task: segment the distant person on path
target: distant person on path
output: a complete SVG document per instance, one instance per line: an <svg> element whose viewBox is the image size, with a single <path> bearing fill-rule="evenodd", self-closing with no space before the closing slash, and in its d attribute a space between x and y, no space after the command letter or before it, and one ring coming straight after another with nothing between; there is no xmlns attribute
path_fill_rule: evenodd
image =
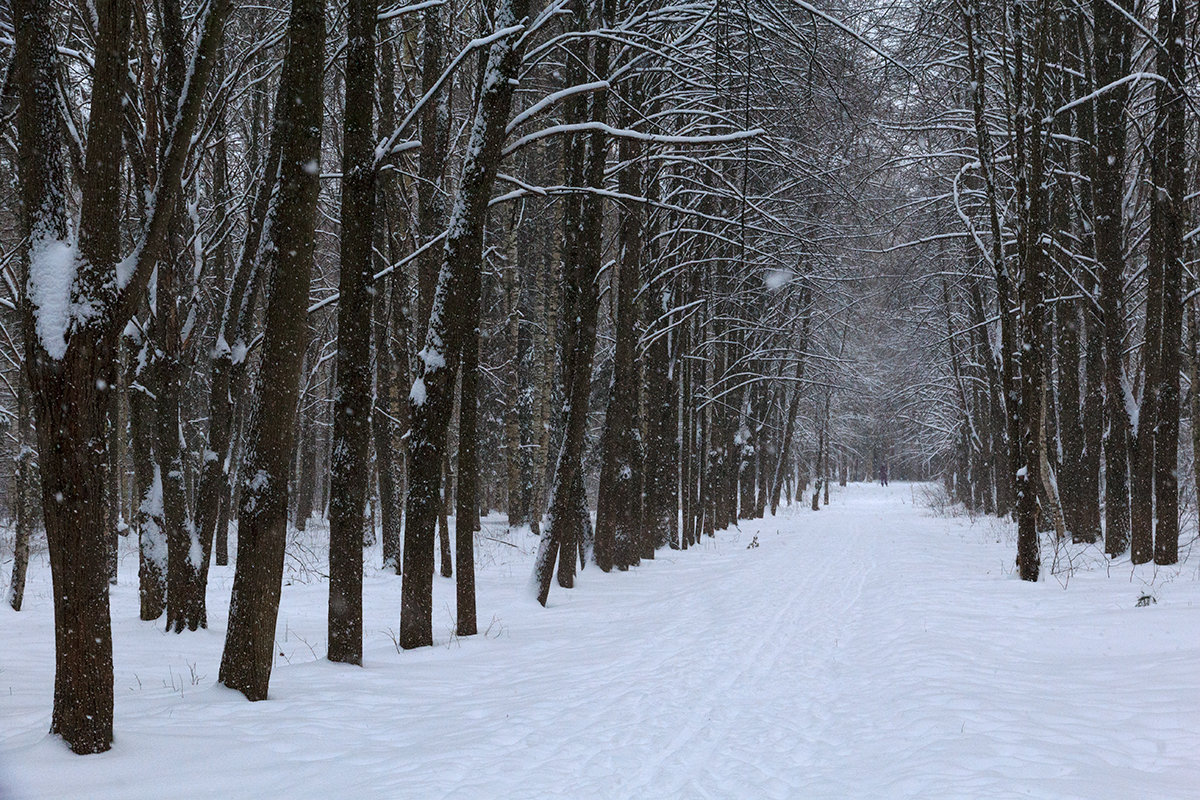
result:
<svg viewBox="0 0 1200 800"><path fill-rule="evenodd" d="M881 464L880 471L880 480L881 486L887 487L888 483L888 466L886 462Z"/></svg>

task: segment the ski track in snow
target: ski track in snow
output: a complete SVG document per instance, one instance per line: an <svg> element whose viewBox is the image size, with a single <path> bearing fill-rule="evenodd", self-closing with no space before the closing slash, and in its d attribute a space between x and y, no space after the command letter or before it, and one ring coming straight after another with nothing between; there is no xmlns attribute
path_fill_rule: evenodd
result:
<svg viewBox="0 0 1200 800"><path fill-rule="evenodd" d="M117 742L110 753L80 758L48 735L54 645L45 552L31 564L25 612L0 611L0 798L607 798L1193 798L1200 783L1200 586L1195 565L1156 574L1157 606L1134 609L1146 575L1120 563L1074 575L1066 590L1051 576L1035 587L1012 578L1010 530L997 522L934 517L920 499L923 488L897 484L836 489L831 505L816 513L796 507L719 535L686 552L668 552L624 574L584 570L574 591L552 588L548 610L525 596L535 538L518 534L515 549L480 539L479 607L481 636L453 639L453 581L435 580L435 647L398 654L387 630L397 628L400 579L368 566L365 587L365 668L324 662L326 583L299 572L284 590L270 700L252 704L215 684L233 570L214 566L209 596L210 630L176 635L137 620L135 541L122 540L121 584L113 589ZM505 535L498 519L486 536Z"/></svg>

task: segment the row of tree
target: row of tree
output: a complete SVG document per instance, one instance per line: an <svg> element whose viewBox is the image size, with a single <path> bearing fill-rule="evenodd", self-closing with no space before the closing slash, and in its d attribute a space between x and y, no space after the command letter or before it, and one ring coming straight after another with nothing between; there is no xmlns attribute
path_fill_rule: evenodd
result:
<svg viewBox="0 0 1200 800"><path fill-rule="evenodd" d="M80 754L111 747L113 692L109 584L115 580L118 535L138 536L141 616L179 632L205 627L209 563L228 564L231 531L236 531L235 576L219 681L255 700L267 697L289 524L303 529L314 514L329 518L329 659L361 663L363 548L379 535L384 568L402 573L401 646L430 645L434 570L457 577L457 633L476 632L472 530L491 509L540 534L535 580L543 604L554 582L571 588L577 568L626 569L663 547L685 548L740 519L772 512L807 491L869 475L891 457L896 431L884 384L854 368L863 351L859 220L876 207L859 190L881 182L871 166L881 137L864 122L877 115L891 59L843 20L850 10L789 1L734 5L724 0L499 0L491 4L199 0L16 0L0 16L6 31L1 166L7 179L3 226L7 422L16 469L5 487L17 531L10 604L20 609L30 547L42 519L54 588L56 664L52 729Z"/></svg>
<svg viewBox="0 0 1200 800"><path fill-rule="evenodd" d="M910 175L913 201L899 246L917 248L933 267L922 270L926 321L937 334L924 337L926 367L942 380L910 386L910 396L925 398L920 420L929 433L927 447L959 500L986 513L1015 514L1019 524L1017 565L1022 579L1037 580L1040 564L1038 531L1051 529L1078 542L1102 542L1107 555L1169 566L1180 558L1181 476L1190 465L1180 450L1181 420L1189 420L1195 445L1200 398L1195 371L1200 358L1195 305L1197 133L1195 94L1200 43L1197 4L1174 0L1138 4L1129 0L954 0L913 9L921 23L906 27L909 45L926 60L909 105L892 135L896 167Z"/></svg>

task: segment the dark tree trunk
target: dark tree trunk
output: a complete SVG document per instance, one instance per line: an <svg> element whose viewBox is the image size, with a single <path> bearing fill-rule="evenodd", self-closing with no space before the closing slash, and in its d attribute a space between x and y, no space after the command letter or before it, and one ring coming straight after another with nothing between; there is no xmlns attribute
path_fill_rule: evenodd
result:
<svg viewBox="0 0 1200 800"><path fill-rule="evenodd" d="M456 633L460 636L476 635L477 631L474 556L474 540L475 524L478 514L478 477L479 473L477 423L479 360L479 328L474 326L465 333L462 350L458 443L458 481L455 494L456 504L455 560L457 567L456 592ZM480 287L476 285L469 288L467 304L462 311L470 318L479 318ZM478 284L480 277L479 271L475 271L470 279ZM443 553L443 563L448 563L448 556Z"/></svg>
<svg viewBox="0 0 1200 800"><path fill-rule="evenodd" d="M570 589L575 575L574 556L583 542L586 523L576 512L585 504L575 492L584 485L581 476L577 479L572 464L583 450L582 438L574 435L579 420L572 417L572 409L577 409L580 393L576 380L576 365L582 358L581 330L591 314L590 298L599 294L590 292L592 284L580 284L585 199L582 194L570 193L562 199L560 250L561 261L562 311L558 341L559 361L558 377L562 395L560 419L562 438L550 477L546 525L542 530L534 577L539 597L547 594L557 560L559 584ZM569 131L563 139L561 165L564 183L569 186L583 186L585 181L586 139L580 131ZM583 82L587 64L587 46L581 36L567 44L568 54L564 82L573 85ZM573 95L563 102L563 119L570 127L583 123L587 117L586 103L582 95ZM588 6L576 0L570 6L576 32L587 30ZM582 391L585 408L590 390Z"/></svg>
<svg viewBox="0 0 1200 800"><path fill-rule="evenodd" d="M51 732L62 736L77 754L107 751L112 742L113 666L107 571L102 568L107 553L103 475L103 448L80 447L75 443L100 440L104 432L106 396L95 388L102 375L99 366L109 361L114 354L95 344L57 370L50 370L46 353L28 352L39 374L33 381L37 404L39 453L68 453L64 458L41 460L42 498L54 587L56 666Z"/></svg>
<svg viewBox="0 0 1200 800"><path fill-rule="evenodd" d="M181 418L181 403L183 374L182 345L183 256L188 232L184 214L176 213L170 222L167 252L157 265L156 306L154 330L156 349L155 367L156 377L154 457L161 481L162 522L167 544L167 585L166 630L175 632L206 626L201 554L192 524L187 498ZM167 0L161 4L161 32L163 39L163 96L159 106L166 118L176 108L186 80L183 58L184 36L181 8L178 0Z"/></svg>
<svg viewBox="0 0 1200 800"><path fill-rule="evenodd" d="M546 491L550 461L552 419L555 413L554 404L556 357L555 343L560 337L560 292L555 272L563 243L558 232L562 225L551 225L550 239L552 243L548 250L548 256L542 260L538 273L539 287L536 298L545 302L535 304L536 319L545 321L544 333L537 336L538 344L532 357L538 378L534 404L533 428L531 432L532 450L529 467L529 515L531 532L540 533L546 506Z"/></svg>
<svg viewBox="0 0 1200 800"><path fill-rule="evenodd" d="M306 390L300 394L300 407L297 413L302 425L300 436L298 459L294 469L295 479L294 491L295 495L293 519L297 531L305 531L314 511L318 466L318 437L317 410L306 411L305 407L314 405L309 398L309 394ZM310 335L315 336L315 331L310 331Z"/></svg>
<svg viewBox="0 0 1200 800"><path fill-rule="evenodd" d="M437 523L439 551L439 564L441 576L445 578L453 578L453 561L449 530L449 513L453 498L452 490L455 477L452 471L450 459L450 447L446 446L443 456L440 505L439 504Z"/></svg>
<svg viewBox="0 0 1200 800"><path fill-rule="evenodd" d="M419 154L418 174L421 191L417 191L418 207L418 231L422 244L427 243L442 231L445 214L443 186L450 122L449 91L444 86L435 101L423 106L419 122L419 132L422 145ZM430 92L443 71L445 43L440 4L423 9L422 87L422 97ZM438 247L428 247L417 259L417 342L424 342L437 287L440 262Z"/></svg>
<svg viewBox="0 0 1200 800"><path fill-rule="evenodd" d="M228 464L231 418L228 407L230 392L229 347L224 336L226 315L218 320L218 338L210 350L212 383L209 401L209 429L200 467L199 483L195 496L195 534L200 547L200 570L197 589L201 597L205 595L216 529L220 521L221 495L228 492ZM218 229L224 229L228 223L228 207L231 197L228 179L227 129L224 105L217 112L213 160L214 202L217 207ZM214 255L214 278L219 285L225 286L230 266L229 242L227 236L219 245ZM245 291L240 276L235 274L226 299L226 309L234 291ZM225 73L223 48L219 54L214 79L220 83Z"/></svg>
<svg viewBox="0 0 1200 800"><path fill-rule="evenodd" d="M293 453L310 275L313 258L315 215L320 180L312 165L319 164L325 29L324 0L292 0L288 29L289 46L284 65L285 101L277 105L272 135L281 141L278 185L270 213L270 237L264 250L269 261L263 265L269 277L265 315L262 366L256 384L256 404L250 420L240 502L237 562L230 606L231 610L218 681L254 700L266 699L273 659L275 630L281 587L288 511L287 482Z"/></svg>
<svg viewBox="0 0 1200 800"><path fill-rule="evenodd" d="M1193 296L1187 303L1187 343L1189 378L1191 387L1200 386L1200 334L1200 319L1196 307L1197 299ZM1200 461L1200 426L1192 422L1191 429L1192 459L1194 464ZM1200 420L1200 393L1194 387L1189 393L1189 410L1192 421ZM1193 468L1193 486L1194 496L1200 497L1200 470ZM1186 284L1189 296L1195 293L1195 279L1189 276Z"/></svg>
<svg viewBox="0 0 1200 800"><path fill-rule="evenodd" d="M402 537L402 504L397 467L395 424L392 417L396 392L395 356L390 340L389 313L402 313L398 308L389 310L386 295L378 284L373 304L373 334L375 358L375 396L371 422L378 482L382 535L382 568L395 571L399 569Z"/></svg>
<svg viewBox="0 0 1200 800"><path fill-rule="evenodd" d="M246 408L243 402L235 407L233 428L236 433L230 446L228 461L231 465L228 469L226 478L228 485L221 493L215 547L215 564L226 567L229 563L228 552L228 539L229 527L234 510L240 499L240 490L235 481L229 479L234 473L235 465L240 465Z"/></svg>
<svg viewBox="0 0 1200 800"><path fill-rule="evenodd" d="M504 436L503 443L506 510L509 528L518 527L528 523L528 498L523 486L523 478L525 457L521 447L521 417L528 414L529 387L522 384L521 373L524 362L523 356L528 350L523 344L520 327L520 280L522 267L519 256L517 211L515 207L505 223L504 265L502 282L503 312L505 323L505 379ZM460 443L460 471L462 447Z"/></svg>
<svg viewBox="0 0 1200 800"><path fill-rule="evenodd" d="M565 390L567 407L563 443L556 466L547 523L541 537L534 573L538 600L544 606L547 600L556 557L558 561L558 583L565 588L573 587L576 554L591 534L583 482L582 465L596 336L599 296L597 280L602 255L603 201L595 192L583 197L579 220L578 237L574 247L565 248L568 335L564 336ZM606 134L594 130L587 138L588 149L582 173L584 185L596 189L603 187L608 143ZM609 41L603 38L597 41L593 64L593 75L608 75ZM607 118L607 91L599 91L592 98L591 121L603 123ZM611 19L612 0L606 0L601 18Z"/></svg>
<svg viewBox="0 0 1200 800"><path fill-rule="evenodd" d="M646 456L644 462L644 526L657 547L669 546L673 549L679 549L679 488L680 472L679 399L678 386L680 365L672 360L671 346L677 346L677 335L654 331L644 359L646 428ZM659 324L671 324L671 318L667 315L671 295L668 287L654 285L649 293L657 302L646 304L654 310L647 314L647 325L652 330ZM658 268L647 264L649 270Z"/></svg>
<svg viewBox="0 0 1200 800"><path fill-rule="evenodd" d="M329 596L328 611L329 661L362 664L363 513L370 470L371 371L370 366L372 247L374 238L375 184L373 113L375 102L375 35L377 10L375 0L350 0L348 11L348 34L343 141L341 238L336 375L330 496Z"/></svg>
<svg viewBox="0 0 1200 800"><path fill-rule="evenodd" d="M1084 493L1087 487L1082 475L1084 440L1080 375L1083 316L1082 300L1071 299L1058 301L1054 307L1054 330L1057 339L1058 383L1057 399L1058 437L1062 456L1058 468L1058 483L1065 525L1075 538L1086 526ZM1070 231L1069 208L1072 192L1068 177L1060 176L1056 182L1052 200L1054 229L1065 234ZM1077 292L1069 277L1071 265L1067 260L1055 255L1056 290L1060 297L1070 297ZM1062 127L1064 118L1056 121L1055 132L1069 137L1070 130ZM1060 144L1057 148L1062 163L1069 163L1069 152ZM1057 451L1052 451L1054 456L1057 462Z"/></svg>
<svg viewBox="0 0 1200 800"><path fill-rule="evenodd" d="M118 584L121 498L121 482L123 462L123 445L125 434L120 425L120 401L122 390L120 383L121 366L120 345L118 341L117 354L108 376L108 414L105 474L106 537L108 546L107 571L109 583L112 587Z"/></svg>
<svg viewBox="0 0 1200 800"><path fill-rule="evenodd" d="M1103 447L1104 415L1104 373L1103 328L1098 312L1095 308L1085 306L1084 321L1087 342L1084 358L1084 393L1082 411L1083 435L1083 453L1080 465L1079 530L1073 530L1073 539L1078 542L1093 543L1100 541L1102 533L1100 498L1101 489L1100 480Z"/></svg>
<svg viewBox="0 0 1200 800"><path fill-rule="evenodd" d="M18 380L17 414L15 424L16 446L15 470L12 491L15 496L15 532L13 564L7 600L14 611L20 611L22 607L30 549L30 541L35 521L34 504L32 499L34 474L33 465L34 453L30 439L30 395L27 376L23 370Z"/></svg>
<svg viewBox="0 0 1200 800"><path fill-rule="evenodd" d="M1151 210L1151 259L1160 261L1162 271L1160 385L1154 468L1157 518L1153 554L1156 565L1177 564L1179 535L1178 452L1180 402L1180 360L1182 313L1182 286L1184 270L1184 238L1187 225L1186 132L1186 69L1185 48L1187 5L1181 0L1162 0L1158 13L1158 40L1166 44L1157 50L1157 72L1167 79L1156 86L1157 122L1153 144L1152 179L1156 188Z"/></svg>
<svg viewBox="0 0 1200 800"><path fill-rule="evenodd" d="M16 46L14 60L20 98L18 121L20 179L29 243L30 284L38 284L70 258L77 263L70 299L90 305L91 319L59 330L43 324L37 298L23 297L26 361L37 428L43 509L50 555L56 627L56 669L51 732L60 735L76 753L98 753L111 747L113 700L112 647L107 576L104 566L107 547L104 484L107 390L121 332L141 301L153 265L159 260L178 194L187 148L194 131L225 14L224 2L214 2L202 24L188 95L180 103L155 192L153 212L140 234L131 272L123 282L113 274L120 259L120 203L124 78L127 67L131 8L120 0L98 8L89 133L79 196L78 253L71 252L65 197L67 193L58 110L56 50L52 27L55 17L44 0L18 0L13 9Z"/></svg>
<svg viewBox="0 0 1200 800"><path fill-rule="evenodd" d="M158 356L155 360L157 393L154 401L156 425L154 448L156 468L161 486L162 520L167 546L167 583L166 630L171 631L194 630L206 626L201 550L191 523L186 496L180 405L183 376L181 354L179 303L180 295L175 284L179 266L171 255L158 266L156 332ZM183 248L181 238L171 249Z"/></svg>
<svg viewBox="0 0 1200 800"><path fill-rule="evenodd" d="M828 418L827 413L819 422L817 443L813 465L813 474L814 480L811 510L820 511L820 495L823 483L823 465L826 442ZM826 406L828 406L829 392L825 394L827 399Z"/></svg>
<svg viewBox="0 0 1200 800"><path fill-rule="evenodd" d="M773 517L776 513L779 505L781 486L786 465L792 448L796 421L802 396L802 383L809 337L811 314L811 297L808 282L801 287L799 302L800 306L797 322L798 336L795 340L795 362L790 399L784 422L784 429L775 467L771 490L770 511Z"/></svg>
<svg viewBox="0 0 1200 800"><path fill-rule="evenodd" d="M643 553L641 545L642 479L642 447L639 418L641 376L636 364L637 326L636 296L640 287L643 226L642 204L630 203L620 212L618 258L615 277L616 335L613 376L602 437L602 458L595 530L594 560L604 572L616 567L626 569L636 563ZM619 179L618 190L626 196L640 196L643 190L639 148L629 140L621 140L619 158L626 166ZM639 105L636 97L630 101L635 106Z"/></svg>
<svg viewBox="0 0 1200 800"><path fill-rule="evenodd" d="M997 513L997 491L1000 487L996 478L1003 479L997 447L1003 422L1002 415L997 413L996 386L992 381L995 375L995 362L990 343L979 280L973 280L968 283L969 303L969 317L972 329L971 335L976 373L983 379L976 384L975 405L980 438L976 480L979 485L980 501L979 508L986 514Z"/></svg>
<svg viewBox="0 0 1200 800"><path fill-rule="evenodd" d="M1022 462L1017 471L1018 511L1017 566L1021 580L1038 581L1040 567L1040 545L1038 533L1038 494L1043 485L1046 363L1045 340L1046 312L1045 291L1048 260L1043 243L1048 227L1048 187L1042 178L1047 161L1046 155L1048 132L1043 127L1048 99L1045 74L1051 23L1044 6L1031 11L1029 24L1033 31L1031 59L1032 71L1028 102L1024 100L1024 55L1019 47L1014 56L1016 67L1014 81L1017 85L1016 146L1018 181L1018 202L1021 209L1018 251L1022 269L1021 279L1022 339L1020 355L1021 395L1020 409ZM1023 24L1019 15L1013 23L1018 30Z"/></svg>
<svg viewBox="0 0 1200 800"><path fill-rule="evenodd" d="M998 491L998 513L1006 513L1016 485L1015 471L1022 462L1020 401L1021 391L1017 373L1017 341L1016 322L1013 312L1013 294L1011 274L1005 256L1004 231L1000 224L998 191L996 185L994 154L986 115L985 98L986 66L976 52L974 26L983 23L978 0L969 0L963 11L966 25L968 65L972 76L973 119L981 174L984 182L991 241L989 256L995 275L1000 328L1000 406L1004 414L1004 472L998 472L1006 485Z"/></svg>
<svg viewBox="0 0 1200 800"><path fill-rule="evenodd" d="M265 160L259 167L255 195L247 220L247 227L211 352L211 389L209 401L209 425L196 504L197 535L201 545L204 577L206 583L210 550L215 546L216 565L227 566L229 512L232 501L232 478L238 459L240 424L248 380L246 354L252 336L255 302L262 283L259 249L279 161L280 141L272 136ZM218 145L218 175L224 171L224 145ZM281 82L276 103L287 96L287 89Z"/></svg>
<svg viewBox="0 0 1200 800"><path fill-rule="evenodd" d="M378 467L382 512L382 547L383 567L401 573L401 561L405 460L402 436L408 429L408 403L399 393L411 382L409 328L412 310L407 271L402 267L391 272L386 315L382 287L377 291L374 327L376 362L376 406L373 416L374 442ZM380 212L376 216L376 225L386 241L378 252L394 265L401 259L402 238L407 230L400 187L394 170L384 170L376 176ZM395 92L395 48L390 39L391 23L383 22L379 33L382 55L379 79L379 138L389 135L396 125Z"/></svg>
<svg viewBox="0 0 1200 800"><path fill-rule="evenodd" d="M679 404L680 430L678 455L680 464L681 549L686 550L692 543L693 488L695 481L693 466L693 455L695 447L695 423L693 406L691 402L693 383L693 361L689 358L692 323L686 323L680 327L681 340L678 346L679 357L677 364L682 373L681 380L681 390L677 399Z"/></svg>
<svg viewBox="0 0 1200 800"><path fill-rule="evenodd" d="M400 645L407 649L432 644L432 600L433 542L441 500L440 480L453 401L455 381L463 340L479 321L461 312L471 300L471 289L478 291L483 229L490 194L499 164L515 83L525 44L524 37L509 35L490 45L485 74L494 77L481 86L470 147L462 169L457 201L450 222L424 346L419 356L420 366L410 394L412 425L409 442L410 483L406 506L407 521L404 545ZM528 13L528 0L501 0L493 22L497 31L524 19Z"/></svg>
<svg viewBox="0 0 1200 800"><path fill-rule="evenodd" d="M1103 327L1099 309L1099 285L1091 269L1083 275L1082 283L1087 296L1080 304L1086 341L1082 410L1083 448L1079 464L1079 528L1072 531L1075 542L1094 543L1101 538L1100 476L1104 421L1104 372ZM1076 148L1081 176L1090 176L1095 173L1096 141L1093 104L1083 102L1074 109L1075 134L1082 141ZM1091 56L1087 51L1086 10L1080 6L1074 15L1073 40L1077 73L1074 84L1076 96L1086 96L1094 90ZM1095 258L1093 194L1091 180L1078 180L1079 234L1084 257Z"/></svg>
<svg viewBox="0 0 1200 800"><path fill-rule="evenodd" d="M1094 212L1095 248L1099 274L1101 310L1104 328L1105 390L1108 425L1104 447L1105 473L1105 552L1111 556L1119 555L1128 548L1130 533L1129 482L1129 439L1131 420L1126 404L1127 382L1124 363L1124 337L1125 333L1123 200L1126 136L1125 113L1129 90L1127 82L1106 91L1095 100L1096 153L1091 178ZM1131 39L1129 20L1133 5L1127 0L1093 0L1094 38L1094 70L1096 86L1107 87L1127 75L1130 61Z"/></svg>
<svg viewBox="0 0 1200 800"><path fill-rule="evenodd" d="M1142 374L1142 393L1137 422L1132 439L1132 467L1130 475L1130 557L1133 564L1148 563L1153 557L1153 544L1155 453L1158 430L1159 393L1161 378L1160 363L1163 341L1163 269L1161 201L1152 197L1150 256L1148 260L1147 273L1144 336L1141 358ZM1162 177L1155 164L1152 177L1161 192L1166 188L1156 180Z"/></svg>

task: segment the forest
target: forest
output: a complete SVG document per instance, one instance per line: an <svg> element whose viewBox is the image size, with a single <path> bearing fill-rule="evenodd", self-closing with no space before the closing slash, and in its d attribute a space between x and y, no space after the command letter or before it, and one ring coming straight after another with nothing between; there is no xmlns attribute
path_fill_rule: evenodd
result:
<svg viewBox="0 0 1200 800"><path fill-rule="evenodd" d="M488 518L536 543L528 589L544 607L589 571L622 572L691 549L744 522L829 507L831 487L892 480L934 482L970 515L1016 522L1011 562L1022 581L1045 581L1045 549L1061 542L1097 548L1108 560L1168 567L1187 557L1199 523L1200 214L1200 6L1178 0L287 0L6 0L0 7L0 489L7 605L21 613L28 575L44 552L52 586L54 677L50 731L77 754L103 753L114 745L113 586L135 579L139 619L184 638L209 627L210 570L233 569L217 682L255 702L269 697L286 563L297 532L321 530L329 662L364 664L364 569L399 582L397 648L409 651L438 643L434 584L453 580L453 636L476 637L492 613L477 604L475 555ZM119 571L121 550L136 549L136 569Z"/></svg>

